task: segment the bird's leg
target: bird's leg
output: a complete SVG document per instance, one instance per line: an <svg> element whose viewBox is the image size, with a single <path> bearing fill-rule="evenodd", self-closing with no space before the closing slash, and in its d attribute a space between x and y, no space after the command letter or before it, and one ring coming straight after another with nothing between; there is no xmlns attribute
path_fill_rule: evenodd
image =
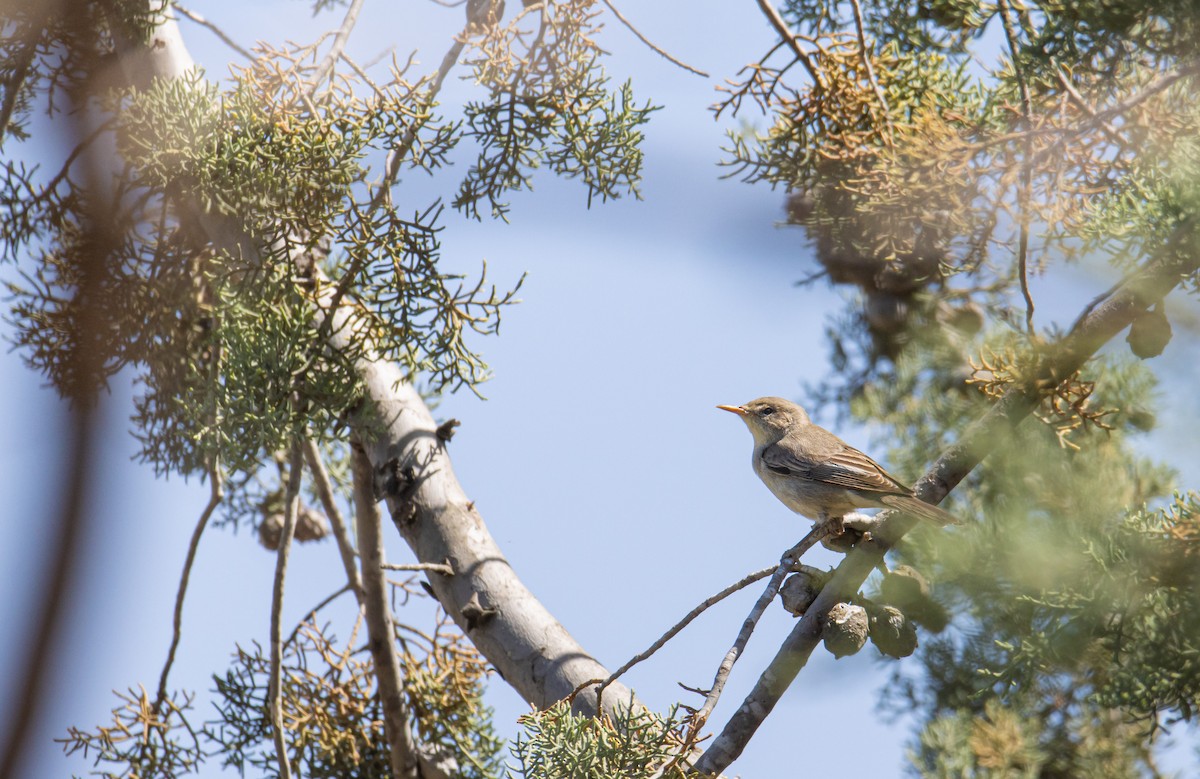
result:
<svg viewBox="0 0 1200 779"><path fill-rule="evenodd" d="M818 517L818 524L828 528L827 537L836 537L841 535L845 532L844 515L832 517L825 511L820 511Z"/></svg>

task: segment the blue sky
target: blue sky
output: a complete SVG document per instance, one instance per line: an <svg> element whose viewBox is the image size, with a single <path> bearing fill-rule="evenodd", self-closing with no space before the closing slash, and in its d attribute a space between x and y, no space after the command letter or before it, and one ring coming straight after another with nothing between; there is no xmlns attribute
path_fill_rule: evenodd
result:
<svg viewBox="0 0 1200 779"><path fill-rule="evenodd" d="M771 393L802 399L802 385L827 375L824 320L842 305L841 294L822 286L794 287L814 267L800 230L780 227L783 193L718 178L724 125L712 121L713 86L762 54L775 38L753 2L626 3L620 7L655 42L714 77L708 80L683 72L640 44L612 18L602 39L615 79L633 78L637 96L665 105L647 128L644 202L627 199L587 208L583 185L539 175L533 192L514 194L510 224L469 222L447 211L442 249L446 268L474 273L483 258L502 286L528 271L521 304L506 312L500 336L474 341L496 372L481 401L467 392L444 399L434 415L463 421L450 449L458 476L520 576L587 649L612 668L642 649L698 602L749 572L770 564L809 527L775 500L749 470L750 438L741 423L713 407ZM105 409L110 430L79 585L60 644L62 665L35 740L36 777L86 773L88 762L63 759L49 740L73 724L86 728L105 721L114 689L155 682L169 642L172 601L188 537L208 494L203 484L161 479L129 459L136 449L126 431L132 388L123 376ZM798 734L853 732L862 750L805 749L804 764L813 774L898 775L909 728L880 722L876 694L890 670L868 650L839 662L820 650L732 770L744 776L785 776L797 756ZM21 592L36 592L38 551L53 542L42 529L55 510L54 473L62 462L57 401L15 353L0 356L0 396L21 411L0 423L0 468L10 503L0 524L0 568L5 578L0 620L12 625L29 618ZM266 639L273 559L247 532L210 531L201 543L173 685L199 692L199 720L207 717L211 673L223 671L236 644ZM706 687L758 591L755 587L710 612L627 678L645 700L661 709L686 696L675 683ZM462 12L429 2L369 3L348 50L364 61L394 43L401 58L414 47L427 70L437 65ZM212 3L194 6L241 42L308 40L341 17L310 19L304 2ZM1195 380L1195 342L1187 331L1160 359L1179 368L1165 387L1178 421L1150 443L1185 461L1185 475L1197 476L1192 448L1200 409L1191 393L1174 392ZM327 543L297 548L285 604L288 625L343 582L336 549ZM736 668L711 723L727 720L791 626L791 618L773 607ZM1107 281L1077 273L1069 283L1036 281L1067 318ZM185 21L182 32L195 59L216 76L234 56L207 31ZM399 193L416 209L455 187L452 175L431 181L410 173ZM511 735L524 704L497 678L488 692L501 732ZM0 636L0 663L10 668L22 631ZM411 553L389 532L389 560L411 562ZM850 443L869 449L866 430L839 429ZM461 100L467 86L450 81L446 101ZM818 549L809 562L830 566L838 558ZM226 776L210 763L201 776Z"/></svg>

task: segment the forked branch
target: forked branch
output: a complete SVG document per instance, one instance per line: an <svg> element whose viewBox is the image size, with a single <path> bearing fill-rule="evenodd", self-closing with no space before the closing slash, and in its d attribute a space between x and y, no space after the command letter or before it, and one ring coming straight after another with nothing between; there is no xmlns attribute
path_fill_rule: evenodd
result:
<svg viewBox="0 0 1200 779"><path fill-rule="evenodd" d="M1151 259L1116 292L1081 318L1069 334L1041 354L1028 380L1011 388L984 416L967 429L958 442L946 450L914 487L918 498L937 504L1064 379L1076 373L1097 350L1132 322L1135 317L1159 300L1200 267L1200 258L1183 256L1174 248L1181 242L1180 233L1192 233L1192 220L1181 223L1161 254ZM824 589L792 630L748 696L694 766L702 774L718 774L728 767L740 754L807 661L821 636L824 619L833 605L852 596L887 553L915 525L917 520L891 513L869 540L863 542L845 557Z"/></svg>

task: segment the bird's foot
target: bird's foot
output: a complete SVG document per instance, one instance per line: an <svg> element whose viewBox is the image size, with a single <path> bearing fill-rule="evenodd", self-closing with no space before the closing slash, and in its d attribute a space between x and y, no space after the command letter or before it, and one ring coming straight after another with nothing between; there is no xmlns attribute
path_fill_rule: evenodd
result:
<svg viewBox="0 0 1200 779"><path fill-rule="evenodd" d="M826 528L825 536L831 538L839 536L844 533L846 528L843 515L835 516L831 516L822 512L819 516L818 524Z"/></svg>
<svg viewBox="0 0 1200 779"><path fill-rule="evenodd" d="M869 537L869 533L860 530L855 527L853 522L856 517L861 516L852 513L848 516L824 517L818 526L825 530L821 539L821 544L826 548L832 551L844 554L848 553L859 543Z"/></svg>

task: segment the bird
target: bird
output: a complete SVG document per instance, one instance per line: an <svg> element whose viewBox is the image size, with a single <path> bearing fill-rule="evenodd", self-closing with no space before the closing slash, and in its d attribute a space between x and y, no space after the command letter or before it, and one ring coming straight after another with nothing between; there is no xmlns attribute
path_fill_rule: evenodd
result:
<svg viewBox="0 0 1200 779"><path fill-rule="evenodd" d="M916 497L914 490L890 474L870 457L846 443L833 433L811 422L805 410L797 404L780 397L763 397L740 406L720 405L716 407L738 415L754 437L752 464L755 472L777 498L793 511L821 524L830 524L833 536L839 534L845 514L859 508L890 508L930 521L940 526L963 523L957 517Z"/></svg>

